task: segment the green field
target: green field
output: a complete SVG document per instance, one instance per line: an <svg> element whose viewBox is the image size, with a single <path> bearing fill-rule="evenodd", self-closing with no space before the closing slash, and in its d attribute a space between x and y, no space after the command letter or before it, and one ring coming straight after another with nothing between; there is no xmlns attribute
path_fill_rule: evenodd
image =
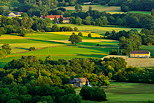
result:
<svg viewBox="0 0 154 103"><path fill-rule="evenodd" d="M9 43L12 49L12 53L1 59L0 60L0 67L3 67L5 64L13 59L17 59L21 57L21 56L25 56L32 55L36 56L41 59L45 59L45 57L50 55L54 59L60 59L65 58L63 59L80 58L88 58L92 57L97 58L101 58L109 54L109 52L113 49L117 49L117 47L118 41L103 39L98 39L86 37L81 37L83 38L83 42L78 44L77 46L72 46L68 40L70 34L71 36L72 32L47 32L49 33L43 32L44 33L37 32L39 33L31 33L26 35L26 37L23 37L17 36L14 34L8 34L2 35L2 37L0 39L0 46L6 43ZM35 51L31 51L27 50L31 47L35 47L36 49ZM100 37L101 35L94 33L92 33L93 36ZM83 32L84 35L86 35L89 33L85 33ZM100 44L100 46L95 46L98 44Z"/></svg>
<svg viewBox="0 0 154 103"><path fill-rule="evenodd" d="M86 101L81 102L83 103L148 103L148 101L154 101L154 84L150 84L136 83L127 83L119 82L121 83L117 82L111 82L111 85L109 87L105 88L104 87L107 97L108 101L106 102L102 102ZM77 89L77 93L79 93L80 89Z"/></svg>
<svg viewBox="0 0 154 103"><path fill-rule="evenodd" d="M121 11L120 7L118 6L112 6L98 5L82 5L82 10L84 11L88 11L89 7L90 6L91 6L93 10L104 11L109 11L112 12L110 11L115 12ZM67 7L63 7L66 8L68 10L75 10L75 7L73 6L69 6Z"/></svg>
<svg viewBox="0 0 154 103"><path fill-rule="evenodd" d="M128 31L132 29L135 29L139 31L142 29L140 28L129 28L120 26L116 26L112 25L113 26L110 25L102 27L98 26L86 25L82 25L68 24L57 24L60 26L69 26L73 28L76 27L80 30L78 31L91 32L98 33L99 34L103 34L103 36L105 32L108 31L114 31L112 30L119 31L124 30Z"/></svg>
<svg viewBox="0 0 154 103"><path fill-rule="evenodd" d="M97 10L101 12L105 11L106 12L112 14L122 14L126 12L122 12L120 7L118 6L113 6L99 5L82 5L82 10L84 11L88 11L89 7L90 6L91 6L93 10ZM149 11L130 11L127 13L135 13L146 14L150 15L152 13ZM67 7L63 7L67 9L65 10L75 11L75 7L73 6L69 6Z"/></svg>
<svg viewBox="0 0 154 103"><path fill-rule="evenodd" d="M151 15L151 12L149 11L129 11L129 13L135 13L146 14Z"/></svg>
<svg viewBox="0 0 154 103"><path fill-rule="evenodd" d="M72 24L57 24L60 26L65 26L78 27L79 31L81 31L85 37L82 37L83 41L76 46L72 46L68 40L69 36L73 33L71 32L40 32L30 33L25 36L27 37L22 37L18 36L15 34L6 34L1 36L0 41L0 46L6 43L10 44L10 45L12 49L12 53L1 59L0 60L0 67L3 67L5 64L13 59L16 59L22 57L20 56L25 56L32 55L36 56L41 59L45 59L45 57L50 55L53 59L60 59L83 58L101 58L109 54L110 51L114 49L117 49L118 45L118 41L112 40L102 39L98 39L98 37L103 36L106 31L110 31L114 30L118 31L123 30L129 30L134 28L129 28L113 26L108 26L104 27L94 26L88 25L90 26L84 25L80 26ZM35 51L31 51L27 50L31 47L35 47L36 49ZM87 36L89 32L92 32L92 38L87 37ZM142 29L136 29L140 31ZM95 46L99 44L101 46ZM76 34L79 32L75 32Z"/></svg>
<svg viewBox="0 0 154 103"><path fill-rule="evenodd" d="M154 57L154 46L142 46L141 49L143 50L147 50L151 52L151 56Z"/></svg>

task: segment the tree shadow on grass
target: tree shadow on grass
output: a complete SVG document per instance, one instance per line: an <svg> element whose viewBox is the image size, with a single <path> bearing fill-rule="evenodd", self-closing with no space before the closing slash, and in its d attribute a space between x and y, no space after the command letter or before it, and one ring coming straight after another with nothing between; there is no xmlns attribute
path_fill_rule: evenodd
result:
<svg viewBox="0 0 154 103"><path fill-rule="evenodd" d="M18 47L14 47L17 49L30 50L28 48Z"/></svg>
<svg viewBox="0 0 154 103"><path fill-rule="evenodd" d="M65 44L65 43L54 41L41 40L37 39L28 39L30 40L39 42L50 43L54 43L61 44Z"/></svg>
<svg viewBox="0 0 154 103"><path fill-rule="evenodd" d="M107 55L105 55L93 54L77 54L77 56L84 56L90 58L101 58L105 56Z"/></svg>

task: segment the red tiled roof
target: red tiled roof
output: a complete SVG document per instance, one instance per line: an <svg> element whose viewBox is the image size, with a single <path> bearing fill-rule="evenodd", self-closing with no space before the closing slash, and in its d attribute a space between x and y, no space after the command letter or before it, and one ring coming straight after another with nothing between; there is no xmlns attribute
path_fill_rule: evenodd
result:
<svg viewBox="0 0 154 103"><path fill-rule="evenodd" d="M82 83L88 81L87 78L79 78Z"/></svg>
<svg viewBox="0 0 154 103"><path fill-rule="evenodd" d="M44 18L56 18L54 17L58 18L63 17L63 15L49 15L41 17Z"/></svg>
<svg viewBox="0 0 154 103"><path fill-rule="evenodd" d="M131 51L130 54L149 54L151 52L142 50L138 50L136 51Z"/></svg>

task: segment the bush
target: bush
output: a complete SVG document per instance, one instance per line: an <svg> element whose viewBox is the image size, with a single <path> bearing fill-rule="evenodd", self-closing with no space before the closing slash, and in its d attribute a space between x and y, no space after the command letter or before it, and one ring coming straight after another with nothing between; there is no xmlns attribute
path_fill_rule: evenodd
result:
<svg viewBox="0 0 154 103"><path fill-rule="evenodd" d="M91 32L90 34L89 32L88 37L92 37Z"/></svg>
<svg viewBox="0 0 154 103"><path fill-rule="evenodd" d="M19 100L15 99L11 99L11 100L6 103L21 103Z"/></svg>
<svg viewBox="0 0 154 103"><path fill-rule="evenodd" d="M67 94L69 95L65 95L60 98L60 103L81 103L81 97L79 95L73 94Z"/></svg>
<svg viewBox="0 0 154 103"><path fill-rule="evenodd" d="M76 27L74 27L74 31L78 31L78 28Z"/></svg>
<svg viewBox="0 0 154 103"><path fill-rule="evenodd" d="M75 88L66 88L65 91L66 96L68 94L76 94L75 90L73 89Z"/></svg>
<svg viewBox="0 0 154 103"><path fill-rule="evenodd" d="M116 50L111 50L110 53L110 55L118 55L118 51Z"/></svg>
<svg viewBox="0 0 154 103"><path fill-rule="evenodd" d="M31 47L30 46L29 51L34 51L35 49L35 47Z"/></svg>
<svg viewBox="0 0 154 103"><path fill-rule="evenodd" d="M106 96L106 95L103 88L95 87L89 87L85 86L81 89L80 94L83 98L83 99L87 100L100 101L107 101Z"/></svg>
<svg viewBox="0 0 154 103"><path fill-rule="evenodd" d="M82 36L84 35L80 32L79 31L78 36Z"/></svg>
<svg viewBox="0 0 154 103"><path fill-rule="evenodd" d="M96 46L100 46L100 44L96 44Z"/></svg>

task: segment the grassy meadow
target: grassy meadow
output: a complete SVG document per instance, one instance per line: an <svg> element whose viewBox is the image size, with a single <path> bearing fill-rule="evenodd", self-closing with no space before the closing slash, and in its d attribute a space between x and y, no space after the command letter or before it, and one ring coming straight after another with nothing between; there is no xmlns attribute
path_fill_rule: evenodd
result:
<svg viewBox="0 0 154 103"><path fill-rule="evenodd" d="M128 28L116 26L105 26L105 27L81 25L82 26L71 24L57 24L60 26L69 26L73 28L76 27L78 27L79 31L81 31L83 35L82 40L83 41L76 46L72 46L70 42L68 39L72 32L40 32L28 33L26 36L26 37L17 36L16 34L5 34L0 37L0 46L7 43L10 44L10 45L12 49L12 53L8 55L1 59L0 60L0 67L3 67L5 64L13 59L16 59L22 57L20 56L25 56L32 55L36 56L41 59L45 59L45 57L50 55L54 59L59 59L64 58L62 59L81 58L101 58L108 55L111 50L119 48L118 47L118 41L113 40L103 39L97 38L99 37L103 37L103 36L106 31L109 31L116 30L114 31L127 30L125 31L130 30L135 28ZM29 51L30 46L31 47L35 47L37 49L34 51ZM92 36L93 37L87 37L87 36L90 32ZM139 31L142 30L137 28L138 32ZM78 34L78 32L75 32L75 34ZM99 44L101 46L96 46Z"/></svg>
<svg viewBox="0 0 154 103"><path fill-rule="evenodd" d="M149 11L130 11L127 13L135 13L146 14L151 15L151 12Z"/></svg>
<svg viewBox="0 0 154 103"><path fill-rule="evenodd" d="M141 49L143 50L147 50L151 52L151 56L154 57L154 46L142 46Z"/></svg>
<svg viewBox="0 0 154 103"><path fill-rule="evenodd" d="M96 33L104 35L104 34L106 31L110 31L110 32L114 30L117 31L125 30L128 31L132 29L135 29L139 31L142 29L140 28L130 28L119 26L118 26L114 25L116 26L112 25L113 26L110 25L101 27L99 26L86 25L82 25L68 24L58 24L58 26L69 26L73 28L76 27L81 31L84 32L89 32Z"/></svg>
<svg viewBox="0 0 154 103"><path fill-rule="evenodd" d="M93 10L104 11L109 11L112 12L110 11L114 12L118 12L119 11L120 12L121 11L120 7L116 6L112 6L98 5L82 5L82 10L84 11L88 11L89 7L90 6L91 6ZM73 6L69 6L67 7L63 7L67 10L69 10L74 11L75 9L75 7Z"/></svg>
<svg viewBox="0 0 154 103"><path fill-rule="evenodd" d="M89 7L90 6L91 6L93 10L97 10L101 12L105 11L106 12L112 14L123 14L126 12L122 12L120 6L114 6L100 5L82 5L82 10L84 11L88 11ZM152 13L149 11L130 11L127 13L135 13L146 14L150 15ZM75 7L73 6L67 6L69 7L64 7L66 10L75 11Z"/></svg>

